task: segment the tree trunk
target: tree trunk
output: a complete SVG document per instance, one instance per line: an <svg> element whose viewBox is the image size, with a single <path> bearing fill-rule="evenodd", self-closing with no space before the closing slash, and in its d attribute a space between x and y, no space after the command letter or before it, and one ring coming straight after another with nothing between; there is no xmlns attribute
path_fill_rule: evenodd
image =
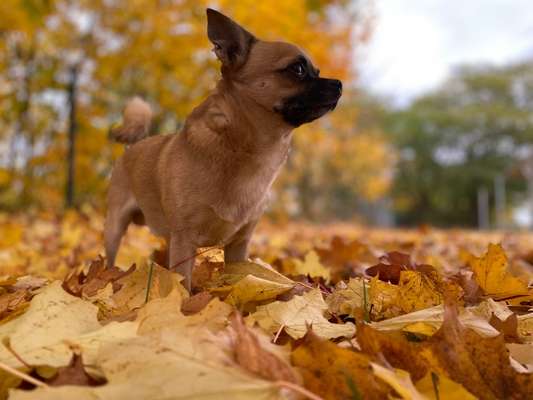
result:
<svg viewBox="0 0 533 400"><path fill-rule="evenodd" d="M67 99L69 111L68 134L67 168L67 176L65 192L65 208L71 208L74 204L75 182L75 149L77 128L76 117L76 105L77 89L79 70L79 65L77 64L70 67L70 77L67 88Z"/></svg>

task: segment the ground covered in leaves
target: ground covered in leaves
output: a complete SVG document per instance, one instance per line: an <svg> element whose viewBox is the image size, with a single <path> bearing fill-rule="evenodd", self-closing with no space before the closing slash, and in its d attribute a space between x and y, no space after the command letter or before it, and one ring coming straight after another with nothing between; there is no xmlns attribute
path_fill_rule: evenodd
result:
<svg viewBox="0 0 533 400"><path fill-rule="evenodd" d="M193 280L193 295L189 295L180 284L181 277L164 268L162 244L144 228L132 227L125 239L115 269L105 270L102 257L102 217L90 209L61 216L34 214L0 216L0 398L19 399L289 399L528 399L533 391L533 235L522 233L480 233L456 230L442 231L424 227L413 231L379 230L342 225L316 227L302 224L276 226L265 223L255 233L251 262L224 265L220 249L203 249L197 259Z"/></svg>

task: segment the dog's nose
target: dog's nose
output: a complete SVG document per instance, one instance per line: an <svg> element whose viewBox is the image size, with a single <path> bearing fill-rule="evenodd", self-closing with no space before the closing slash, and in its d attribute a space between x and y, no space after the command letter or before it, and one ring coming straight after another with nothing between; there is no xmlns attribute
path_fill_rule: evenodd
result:
<svg viewBox="0 0 533 400"><path fill-rule="evenodd" d="M335 84L337 85L337 89L339 92L339 97L342 93L342 82L337 79L335 79Z"/></svg>
<svg viewBox="0 0 533 400"><path fill-rule="evenodd" d="M342 94L342 82L339 80L335 80L337 79L333 80L333 84L337 91L339 96Z"/></svg>

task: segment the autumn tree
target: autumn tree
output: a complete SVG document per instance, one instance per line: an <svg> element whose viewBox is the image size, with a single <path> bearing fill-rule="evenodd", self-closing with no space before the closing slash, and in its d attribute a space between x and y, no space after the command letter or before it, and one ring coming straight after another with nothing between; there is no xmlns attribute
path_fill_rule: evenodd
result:
<svg viewBox="0 0 533 400"><path fill-rule="evenodd" d="M222 0L215 4L204 1L160 2L150 0L128 1L123 0L29 1L10 0L5 13L9 17L2 21L2 34L29 47L33 36L40 42L34 63L41 66L37 75L27 55L21 54L17 63L29 71L26 75L41 85L29 98L49 114L30 106L23 116L13 104L25 99L11 87L2 106L3 123L11 127L10 134L3 138L4 143L31 143L18 148L24 156L25 163L5 163L2 197L3 207L20 205L20 194L31 187L32 196L26 195L26 203L58 208L63 202L63 194L67 193L67 202L101 204L112 162L123 149L107 141L107 132L111 124L117 122L126 99L134 95L144 96L155 107L156 118L153 130L159 133L175 133L180 129L186 116L205 96L218 80L218 63L211 54L205 31L205 9L207 5L219 8L246 26L259 37L269 40L286 40L296 43L306 50L325 76L341 78L347 87L357 78L353 55L368 36L371 26L367 3L352 4L346 1L300 1L278 3L251 1L233 2ZM354 211L353 200L361 196L373 200L386 190L389 165L384 159L386 144L379 133L358 129L356 104L345 95L339 108L329 119L298 129L295 135L295 146L288 170L277 187L279 200L272 209L277 212L316 218L334 215L342 208ZM16 62L3 51L0 78L9 83L13 68L6 64ZM15 129L17 120L35 126ZM339 185L335 186L331 174L340 176ZM22 184L15 184L22 174L26 177ZM347 200L334 205L336 198ZM34 4L39 12L34 16ZM18 152L9 152L11 158Z"/></svg>
<svg viewBox="0 0 533 400"><path fill-rule="evenodd" d="M533 110L533 63L526 62L504 67L479 66L462 68L438 90L420 97L407 109L391 114L388 129L400 155L394 187L394 198L401 223L427 222L447 225L456 224L477 225L477 191L481 186L492 190L496 176L503 176L507 183L510 206L524 199L527 180L533 189L532 177L527 175L531 168L533 156L533 124L531 118Z"/></svg>

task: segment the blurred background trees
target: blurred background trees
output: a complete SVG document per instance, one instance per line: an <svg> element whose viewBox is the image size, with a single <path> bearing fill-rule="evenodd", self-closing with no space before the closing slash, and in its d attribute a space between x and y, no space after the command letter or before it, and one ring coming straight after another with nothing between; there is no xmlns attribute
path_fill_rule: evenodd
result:
<svg viewBox="0 0 533 400"><path fill-rule="evenodd" d="M478 221L479 191L499 192L498 185L505 187L509 204L518 205L526 200L527 187L532 194L533 185L531 172L533 157L533 63L521 63L505 67L465 67L458 69L453 77L437 90L420 97L407 109L390 113L386 118L386 129L399 154L394 184L392 191L399 221L408 224L428 222L444 225L476 225ZM507 211L498 209L493 195L488 206L494 213ZM493 215L502 225L509 217Z"/></svg>
<svg viewBox="0 0 533 400"><path fill-rule="evenodd" d="M84 0L2 0L0 10L0 210L15 210L36 207L56 210L89 203L98 208L104 207L107 181L114 160L124 149L108 141L108 127L119 121L121 109L129 96L142 95L156 110L154 132L172 134L179 131L188 113L205 97L218 78L218 66L205 34L205 7L210 6L222 9L261 38L290 40L307 50L324 75L343 79L346 89L339 107L329 117L297 129L289 163L276 183L270 215L277 219L304 218L316 221L359 218L370 222L411 224L478 225L480 198L494 220L509 222L508 213L533 199L532 123L533 63L527 62L505 67L461 67L447 83L400 109L389 105L386 100L370 96L359 87L358 74L362 50L370 37L375 20L371 1L328 0L297 0L289 2L243 1Z"/></svg>

